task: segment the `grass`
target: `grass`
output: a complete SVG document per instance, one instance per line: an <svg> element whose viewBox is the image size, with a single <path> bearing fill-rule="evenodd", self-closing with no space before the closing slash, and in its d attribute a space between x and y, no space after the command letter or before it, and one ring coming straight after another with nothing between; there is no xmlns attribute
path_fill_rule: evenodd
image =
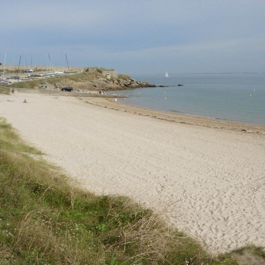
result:
<svg viewBox="0 0 265 265"><path fill-rule="evenodd" d="M103 70L99 68L91 72L87 71L72 74L65 76L49 77L45 78L37 79L15 83L14 83L10 86L14 88L18 88L35 89L40 87L43 85L47 85L66 84L71 83L69 84L78 83L83 83L97 81L101 79L106 80L106 78L103 74ZM111 81L117 80L118 81L130 80L131 78L127 75L118 75L118 77L113 77L112 76Z"/></svg>
<svg viewBox="0 0 265 265"><path fill-rule="evenodd" d="M123 74L120 74L119 73L118 78L122 80L127 80L132 78L128 75Z"/></svg>
<svg viewBox="0 0 265 265"><path fill-rule="evenodd" d="M7 265L15 264L24 265L38 264L43 265L62 265L66 264L77 265L127 265L131 264L140 265L150 264L165 265L233 265L237 264L230 254L215 258L211 258L201 247L197 242L183 234L169 228L156 216L149 210L144 209L124 197L97 196L79 189L68 184L68 178L61 173L58 169L41 159L41 154L38 150L23 143L12 128L4 120L0 118L0 264Z"/></svg>
<svg viewBox="0 0 265 265"><path fill-rule="evenodd" d="M94 71L96 72L82 72L69 75L66 76L52 77L45 78L32 80L28 81L24 81L12 84L11 87L16 88L20 88L35 89L39 87L43 84L49 84L54 85L57 83L62 83L71 81L76 82L86 82L95 80L102 76L102 74L98 71Z"/></svg>
<svg viewBox="0 0 265 265"><path fill-rule="evenodd" d="M25 81L11 84L10 87L17 88L21 88L34 89L38 86L44 81L41 80L33 80L29 81Z"/></svg>
<svg viewBox="0 0 265 265"><path fill-rule="evenodd" d="M9 94L10 92L10 88L5 86L1 86L0 84L0 94Z"/></svg>

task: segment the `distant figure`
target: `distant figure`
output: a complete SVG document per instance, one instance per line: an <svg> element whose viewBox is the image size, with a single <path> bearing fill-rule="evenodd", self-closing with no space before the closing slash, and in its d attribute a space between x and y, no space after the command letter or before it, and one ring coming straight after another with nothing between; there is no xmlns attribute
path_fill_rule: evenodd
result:
<svg viewBox="0 0 265 265"><path fill-rule="evenodd" d="M12 88L11 93L14 94L15 92L14 88L13 90Z"/></svg>
<svg viewBox="0 0 265 265"><path fill-rule="evenodd" d="M28 100L24 99L23 103L27 103L27 101Z"/></svg>

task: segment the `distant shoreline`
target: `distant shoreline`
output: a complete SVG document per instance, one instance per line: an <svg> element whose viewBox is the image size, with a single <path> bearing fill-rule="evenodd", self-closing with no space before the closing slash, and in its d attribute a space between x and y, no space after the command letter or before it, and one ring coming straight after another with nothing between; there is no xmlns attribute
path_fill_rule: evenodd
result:
<svg viewBox="0 0 265 265"><path fill-rule="evenodd" d="M161 120L178 123L198 126L210 128L229 130L236 131L243 133L253 133L258 134L265 135L265 125L255 124L246 123L242 122L210 117L199 115L194 115L186 113L180 112L170 111L166 112L162 111L158 111L151 109L123 103L119 100L120 96L117 96L117 101L115 101L115 97L111 96L107 97L93 97L79 98L90 104L106 108L138 115L145 116Z"/></svg>

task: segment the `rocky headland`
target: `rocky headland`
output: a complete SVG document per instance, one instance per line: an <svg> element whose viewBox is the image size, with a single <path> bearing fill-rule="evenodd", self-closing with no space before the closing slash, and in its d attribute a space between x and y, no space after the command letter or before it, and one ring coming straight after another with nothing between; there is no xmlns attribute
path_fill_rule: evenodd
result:
<svg viewBox="0 0 265 265"><path fill-rule="evenodd" d="M80 72L65 72L59 76L40 77L39 74L35 74L36 77L31 80L24 80L12 85L18 88L44 89L49 90L58 90L58 91L66 89L76 92L84 92L93 91L97 92L104 91L111 91L129 89L145 87L155 87L156 85L147 82L139 81L127 75L119 74L114 70L110 69L99 68L89 67L91 68L80 69Z"/></svg>

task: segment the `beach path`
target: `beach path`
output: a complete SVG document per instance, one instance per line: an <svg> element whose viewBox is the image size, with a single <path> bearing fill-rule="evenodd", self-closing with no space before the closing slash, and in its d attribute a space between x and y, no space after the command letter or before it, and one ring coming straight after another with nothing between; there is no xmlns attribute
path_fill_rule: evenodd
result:
<svg viewBox="0 0 265 265"><path fill-rule="evenodd" d="M47 159L62 168L83 187L98 194L115 194L128 196L161 214L174 226L201 241L207 249L214 253L221 253L250 244L265 247L265 136L175 123L107 109L91 105L71 97L61 97L36 94L18 94L8 96L0 95L0 117L4 117L17 129L24 139L37 147L47 155ZM22 102L27 98L27 103Z"/></svg>

